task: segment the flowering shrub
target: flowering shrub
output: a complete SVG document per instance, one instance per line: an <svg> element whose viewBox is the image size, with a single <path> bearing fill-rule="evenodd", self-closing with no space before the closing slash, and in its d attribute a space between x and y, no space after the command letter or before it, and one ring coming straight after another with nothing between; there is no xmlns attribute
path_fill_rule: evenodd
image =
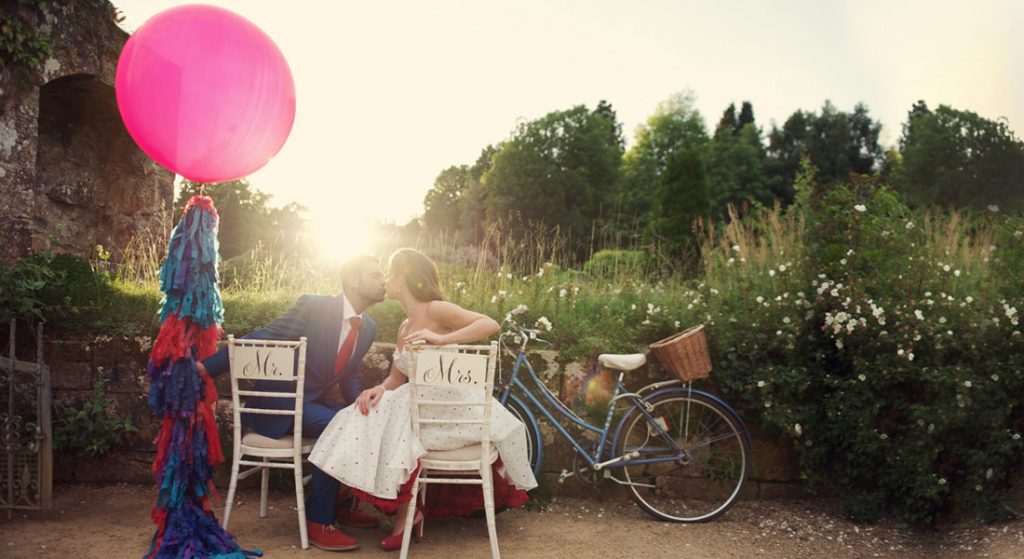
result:
<svg viewBox="0 0 1024 559"><path fill-rule="evenodd" d="M976 512L989 519L999 514L998 499L1012 470L1020 465L1024 424L1024 350L1018 308L1022 306L1024 263L1024 220L991 212L982 216L932 214L910 211L886 188L870 183L819 191L805 181L803 202L782 221L774 216L728 227L716 246L709 246L708 283L740 286L730 300L710 309L715 323L710 333L722 388L759 415L764 424L790 434L797 441L803 474L808 481L833 486L854 519L873 520L887 508L912 523L930 524L949 511ZM729 265L754 239L758 254L744 262Z"/></svg>
<svg viewBox="0 0 1024 559"><path fill-rule="evenodd" d="M564 361L584 362L601 352L631 352L690 325L706 323L715 369L709 382L750 421L793 438L805 481L839 496L853 518L867 522L887 511L915 524L930 524L950 513L998 517L998 499L1024 456L1024 347L1019 316L1024 305L1024 219L991 209L981 215L910 210L891 190L869 181L821 190L808 178L799 182L799 202L786 212L763 210L707 234L702 251L702 272L695 278L650 281L641 276L597 277L546 262L527 276L503 270L459 279L473 288L453 293L455 301L497 317L521 302L531 306L525 319L541 327Z"/></svg>

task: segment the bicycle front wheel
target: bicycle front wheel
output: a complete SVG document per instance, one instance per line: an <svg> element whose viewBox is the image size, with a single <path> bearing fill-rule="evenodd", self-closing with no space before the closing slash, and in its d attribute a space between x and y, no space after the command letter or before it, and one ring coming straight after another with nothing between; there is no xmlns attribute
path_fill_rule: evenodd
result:
<svg viewBox="0 0 1024 559"><path fill-rule="evenodd" d="M626 414L619 425L616 456L636 451L640 456L628 461L622 469L633 500L646 512L661 520L677 522L700 522L712 520L725 512L737 499L750 467L750 450L745 428L735 412L714 399L702 394L681 389L657 395L646 401L653 407L649 418L636 407ZM671 444L666 437L670 437L676 444Z"/></svg>

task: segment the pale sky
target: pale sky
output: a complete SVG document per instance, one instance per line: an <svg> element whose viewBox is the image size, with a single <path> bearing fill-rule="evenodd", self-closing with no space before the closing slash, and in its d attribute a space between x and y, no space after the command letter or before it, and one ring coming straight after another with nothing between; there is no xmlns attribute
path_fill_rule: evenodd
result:
<svg viewBox="0 0 1024 559"><path fill-rule="evenodd" d="M635 0L400 1L220 0L206 2L232 10L258 25L274 39L291 66L296 85L298 111L292 133L279 155L249 179L278 205L294 201L307 206L326 232L335 231L340 216L359 215L402 223L422 212L422 200L439 172L450 165L473 163L483 147L507 139L519 121L584 104L593 109L602 98L614 105L628 142L660 101L688 87L697 95L697 105L710 129L730 102L752 101L758 123L766 133L772 121L781 124L795 109L818 110L827 98L847 112L860 100L883 125L883 144L894 145L907 112L917 99L974 111L989 119L1005 117L1020 137L1024 132L1024 2L1016 0L941 1L843 1ZM163 9L192 2L172 0L112 0L127 18L122 25L129 32Z"/></svg>

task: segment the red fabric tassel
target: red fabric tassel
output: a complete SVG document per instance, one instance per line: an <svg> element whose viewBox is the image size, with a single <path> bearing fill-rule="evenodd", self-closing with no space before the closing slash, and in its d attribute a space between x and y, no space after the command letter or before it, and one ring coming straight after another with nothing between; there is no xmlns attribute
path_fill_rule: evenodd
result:
<svg viewBox="0 0 1024 559"><path fill-rule="evenodd" d="M153 442L157 450L157 455L153 462L151 469L152 473L157 473L165 462L167 451L169 447L174 420L170 418L164 418L160 429Z"/></svg>
<svg viewBox="0 0 1024 559"><path fill-rule="evenodd" d="M208 450L208 461L211 466L215 466L225 461L214 414L214 408L218 401L218 395L217 390L212 378L208 375L204 376L205 390L204 400L199 407L199 412L201 427L205 429L206 439Z"/></svg>

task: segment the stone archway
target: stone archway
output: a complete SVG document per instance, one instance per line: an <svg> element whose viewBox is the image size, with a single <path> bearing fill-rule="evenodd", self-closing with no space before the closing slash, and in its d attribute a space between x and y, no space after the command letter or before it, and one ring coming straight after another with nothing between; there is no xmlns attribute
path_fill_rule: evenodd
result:
<svg viewBox="0 0 1024 559"><path fill-rule="evenodd" d="M166 202L172 197L173 187L168 172L159 170L131 139L119 116L113 87L90 74L75 74L52 80L39 89L38 127L35 174L37 182L34 227L36 234L44 234L58 251L85 257L94 254L96 245L102 245L109 250L114 247L115 258L119 257L118 250L139 233L162 227L168 222Z"/></svg>

